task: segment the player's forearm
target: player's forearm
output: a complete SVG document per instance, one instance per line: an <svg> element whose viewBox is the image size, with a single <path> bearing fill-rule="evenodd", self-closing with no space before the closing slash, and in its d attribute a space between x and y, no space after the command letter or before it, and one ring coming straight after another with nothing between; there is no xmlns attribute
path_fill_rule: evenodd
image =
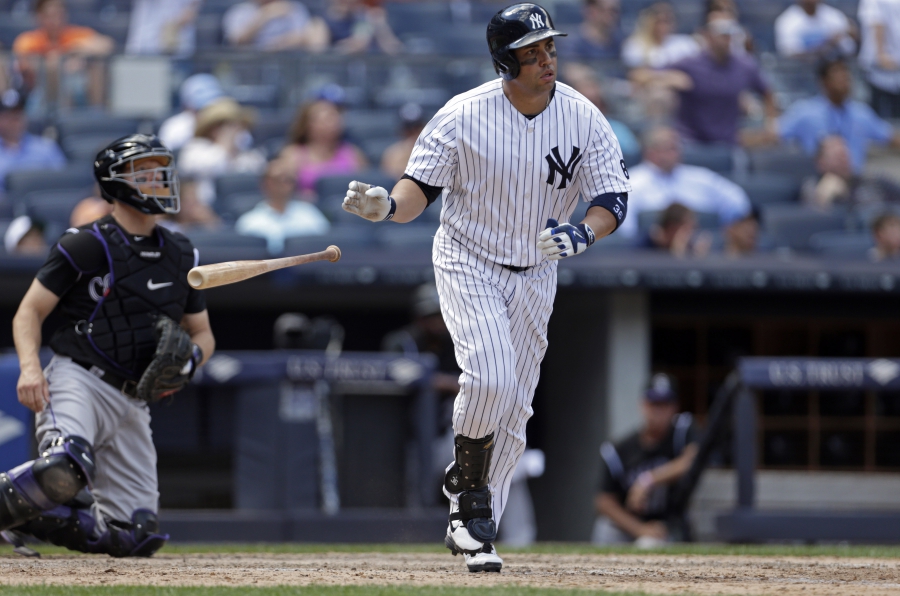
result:
<svg viewBox="0 0 900 596"><path fill-rule="evenodd" d="M612 233L616 228L616 220L612 213L603 207L594 206L589 208L582 223L589 225L593 231L597 240Z"/></svg>
<svg viewBox="0 0 900 596"><path fill-rule="evenodd" d="M408 179L401 179L395 186L391 192L391 196L396 201L396 210L392 220L399 223L406 223L412 221L424 211L428 204L426 196L419 186L414 182Z"/></svg>
<svg viewBox="0 0 900 596"><path fill-rule="evenodd" d="M695 457L697 452L697 447L695 443L688 444L680 456L662 465L655 468L651 471L654 485L667 485L673 483L684 475L691 466Z"/></svg>
<svg viewBox="0 0 900 596"><path fill-rule="evenodd" d="M21 370L40 369L39 351L42 339L41 327L42 320L39 314L35 309L23 304L16 313L13 319L13 339L18 356Z"/></svg>
<svg viewBox="0 0 900 596"><path fill-rule="evenodd" d="M623 531L635 537L639 535L641 531L643 523L640 519L628 511L611 495L607 493L601 493L595 498L595 503L598 513L608 518L618 527Z"/></svg>
<svg viewBox="0 0 900 596"><path fill-rule="evenodd" d="M215 339L211 330L205 330L191 335L191 341L201 349L203 354L203 359L197 366L201 365L208 361L215 349Z"/></svg>

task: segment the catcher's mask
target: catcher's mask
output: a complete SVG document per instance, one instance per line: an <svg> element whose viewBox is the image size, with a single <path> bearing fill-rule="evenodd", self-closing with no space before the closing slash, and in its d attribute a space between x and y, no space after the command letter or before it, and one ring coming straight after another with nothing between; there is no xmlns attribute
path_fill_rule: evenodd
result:
<svg viewBox="0 0 900 596"><path fill-rule="evenodd" d="M127 204L146 214L177 214L180 210L179 184L173 154L155 135L133 134L116 140L98 153L94 163L94 173L104 199L111 203L116 200ZM152 157L163 165L139 170L145 165L139 162Z"/></svg>
<svg viewBox="0 0 900 596"><path fill-rule="evenodd" d="M495 70L505 80L513 80L519 75L520 65L513 51L553 36L567 36L567 34L555 29L549 13L541 6L531 3L521 3L504 8L492 17L487 28L487 40Z"/></svg>

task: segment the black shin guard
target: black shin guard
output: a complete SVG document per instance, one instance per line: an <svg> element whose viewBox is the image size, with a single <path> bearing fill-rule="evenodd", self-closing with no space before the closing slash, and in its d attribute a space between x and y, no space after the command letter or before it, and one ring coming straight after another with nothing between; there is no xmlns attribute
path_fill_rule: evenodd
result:
<svg viewBox="0 0 900 596"><path fill-rule="evenodd" d="M481 439L472 439L458 434L454 439L455 462L445 476L445 486L448 492L457 494L463 491L476 490L487 487L492 453L495 445L493 433Z"/></svg>

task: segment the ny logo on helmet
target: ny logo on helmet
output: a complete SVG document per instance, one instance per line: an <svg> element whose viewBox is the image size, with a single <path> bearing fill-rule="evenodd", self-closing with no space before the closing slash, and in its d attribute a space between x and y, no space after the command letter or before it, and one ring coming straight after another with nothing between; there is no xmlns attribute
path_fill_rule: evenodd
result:
<svg viewBox="0 0 900 596"><path fill-rule="evenodd" d="M546 26L543 20L543 15L537 13L533 13L530 17L531 24L533 29L543 28Z"/></svg>

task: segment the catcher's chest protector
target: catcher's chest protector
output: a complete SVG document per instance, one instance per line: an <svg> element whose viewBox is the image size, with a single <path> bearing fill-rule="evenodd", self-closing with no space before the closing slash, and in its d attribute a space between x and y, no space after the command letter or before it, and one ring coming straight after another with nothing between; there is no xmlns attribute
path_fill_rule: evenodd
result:
<svg viewBox="0 0 900 596"><path fill-rule="evenodd" d="M157 343L154 332L155 315L164 314L176 321L181 321L190 288L187 282L187 273L194 265L194 252L188 240L158 226L156 234L157 241L152 245L131 243L126 234L113 223L100 221L89 230L103 245L110 268L108 289L100 299L90 318L76 325L76 335L79 341L89 342L90 348L83 352L93 355L92 362L103 369L136 380L152 359Z"/></svg>

